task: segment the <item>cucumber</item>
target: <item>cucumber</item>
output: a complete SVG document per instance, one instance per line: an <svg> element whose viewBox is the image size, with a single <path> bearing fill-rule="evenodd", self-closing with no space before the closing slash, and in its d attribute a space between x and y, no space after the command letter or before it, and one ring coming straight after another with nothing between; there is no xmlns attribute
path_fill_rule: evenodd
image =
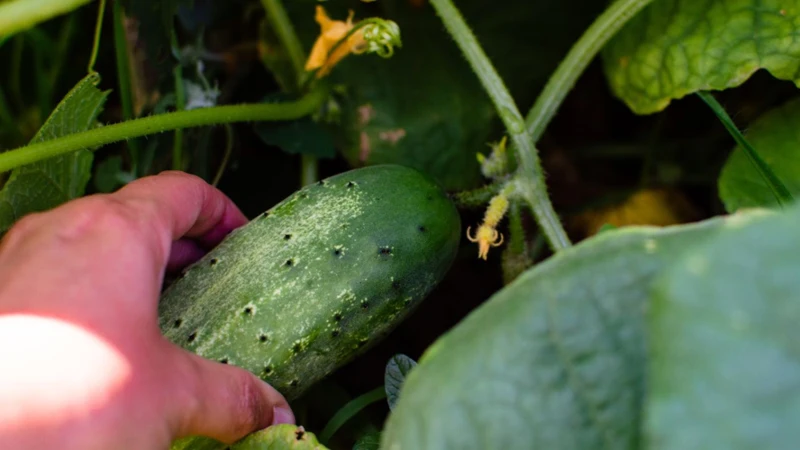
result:
<svg viewBox="0 0 800 450"><path fill-rule="evenodd" d="M244 368L271 384L291 401L315 383L372 346L403 320L446 274L455 257L459 245L461 224L458 212L443 190L426 176L413 169L391 164L348 171L301 189L265 213L229 234L219 245L194 264L163 292L159 305L159 325L167 339L203 357Z"/></svg>

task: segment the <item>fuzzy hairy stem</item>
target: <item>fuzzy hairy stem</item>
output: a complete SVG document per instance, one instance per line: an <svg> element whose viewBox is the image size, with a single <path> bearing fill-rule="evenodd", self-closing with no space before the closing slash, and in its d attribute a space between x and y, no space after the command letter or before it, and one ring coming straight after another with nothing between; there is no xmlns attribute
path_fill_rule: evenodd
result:
<svg viewBox="0 0 800 450"><path fill-rule="evenodd" d="M299 78L304 72L305 59L306 57L301 43L295 31L292 23L287 13L280 0L260 0L266 12L267 18L285 49L297 77Z"/></svg>
<svg viewBox="0 0 800 450"><path fill-rule="evenodd" d="M650 4L653 0L617 0L602 14L598 17L573 46L570 51L550 78L547 84L526 117L526 127L534 142L538 142L560 106L581 75L603 47L627 22L646 6Z"/></svg>
<svg viewBox="0 0 800 450"><path fill-rule="evenodd" d="M534 143L526 129L524 120L504 83L460 13L451 0L430 0L451 36L458 45L491 99L503 122L515 147L519 168L514 177L516 191L530 206L537 221L554 251L562 250L572 245L550 201L544 181L544 175Z"/></svg>
<svg viewBox="0 0 800 450"><path fill-rule="evenodd" d="M101 127L51 140L45 141L11 150L0 154L0 173L21 166L84 148L91 149L111 143L147 135L184 128L242 122L295 120L311 114L319 108L327 97L328 89L321 84L308 94L296 101L271 104L246 104L219 106L160 114Z"/></svg>

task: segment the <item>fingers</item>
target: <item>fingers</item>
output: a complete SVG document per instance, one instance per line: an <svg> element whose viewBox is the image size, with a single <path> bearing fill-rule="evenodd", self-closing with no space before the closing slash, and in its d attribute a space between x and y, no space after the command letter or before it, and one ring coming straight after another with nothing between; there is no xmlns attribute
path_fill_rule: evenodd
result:
<svg viewBox="0 0 800 450"><path fill-rule="evenodd" d="M114 249L130 245L149 250L148 261L141 261L162 270L168 263L173 268L198 258L205 251L216 245L231 231L246 223L247 219L227 196L198 177L181 172L165 172L158 175L147 177L134 181L113 194L94 195L75 200L47 212L34 214L22 219L9 233L13 237L24 236L28 242L35 232L47 238L58 238L73 247L95 247L104 244ZM196 245L180 243L173 248L173 242L185 237ZM84 248L81 254L97 253ZM174 259L170 261L171 249L176 251Z"/></svg>
<svg viewBox="0 0 800 450"><path fill-rule="evenodd" d="M30 305L36 299L51 304L48 299L59 296L65 312L74 310L76 299L88 304L95 298L115 299L102 304L111 311L127 300L128 305L150 305L142 313L146 316L152 313L156 301L141 301L157 298L165 268L174 269L198 258L203 251L216 244L233 229L245 224L247 219L225 195L198 177L179 172L167 172L160 175L138 179L115 193L89 196L69 202L50 211L28 215L19 221L3 238L0 250L0 292L11 298L27 298ZM42 271L41 267L57 267L60 269ZM102 310L94 315L107 315L112 313ZM174 258L170 260L174 244Z"/></svg>
<svg viewBox="0 0 800 450"><path fill-rule="evenodd" d="M189 386L173 404L176 429L176 438L195 435L209 437L225 443L232 443L251 433L275 424L296 422L286 399L273 388L246 370L204 359L194 354L177 349L185 357L181 358L187 366L188 374L179 382L184 386Z"/></svg>
<svg viewBox="0 0 800 450"><path fill-rule="evenodd" d="M232 230L246 223L247 219L227 196L198 177L181 172L172 171L134 181L110 196L122 202L138 214L146 218L154 227L155 235L151 236L164 250L169 249L172 242L184 237L193 238L203 247L208 248L214 246Z"/></svg>
<svg viewBox="0 0 800 450"><path fill-rule="evenodd" d="M170 252L169 260L166 268L168 272L175 272L196 261L204 255L204 250L194 241L186 239L181 239L173 242Z"/></svg>

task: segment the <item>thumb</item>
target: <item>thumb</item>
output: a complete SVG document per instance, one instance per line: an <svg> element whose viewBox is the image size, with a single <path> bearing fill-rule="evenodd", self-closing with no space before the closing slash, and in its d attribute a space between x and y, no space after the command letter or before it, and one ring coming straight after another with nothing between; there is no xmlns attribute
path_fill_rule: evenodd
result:
<svg viewBox="0 0 800 450"><path fill-rule="evenodd" d="M182 392L173 404L177 427L175 439L195 435L209 437L225 443L232 443L251 433L275 424L286 423L295 424L295 418L287 401L278 391L246 370L205 359L184 350L178 350L188 370L178 371L186 374L181 382L182 388L175 391Z"/></svg>

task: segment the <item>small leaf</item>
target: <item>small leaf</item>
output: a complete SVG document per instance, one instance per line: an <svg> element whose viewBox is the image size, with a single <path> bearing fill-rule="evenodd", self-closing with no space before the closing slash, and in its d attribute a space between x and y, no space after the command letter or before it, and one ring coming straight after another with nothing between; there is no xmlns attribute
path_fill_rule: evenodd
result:
<svg viewBox="0 0 800 450"><path fill-rule="evenodd" d="M636 227L608 231L564 251L519 276L431 346L405 381L402 395L383 432L382 448L425 450L546 449L639 449L645 361L644 317L652 281L668 263L701 241L732 226L738 226L757 214L712 219L702 223L664 228Z"/></svg>
<svg viewBox="0 0 800 450"><path fill-rule="evenodd" d="M304 154L324 158L333 158L336 154L335 145L332 137L329 132L316 123L313 119L308 117L286 122L259 122L254 127L257 134L265 144L277 146L287 153L292 154Z"/></svg>
<svg viewBox="0 0 800 450"><path fill-rule="evenodd" d="M381 434L378 432L373 432L365 435L358 439L358 440L353 447L352 450L379 450L380 446L380 442Z"/></svg>
<svg viewBox="0 0 800 450"><path fill-rule="evenodd" d="M260 431L251 434L231 446L229 450L327 450L327 448L320 444L314 434L303 429L303 427L287 424L281 424L272 426Z"/></svg>
<svg viewBox="0 0 800 450"><path fill-rule="evenodd" d="M609 43L603 53L606 73L613 91L621 99L637 114L648 114L663 110L671 101L698 91L727 89L742 84L758 69L766 69L778 78L800 83L800 40L795 39L800 21L800 2L796 0L660 0L653 2L627 24Z"/></svg>
<svg viewBox="0 0 800 450"><path fill-rule="evenodd" d="M386 367L385 372L385 387L387 399L390 410L393 410L397 402L403 382L408 374L417 364L414 360L403 354L397 354L391 358Z"/></svg>
<svg viewBox="0 0 800 450"><path fill-rule="evenodd" d="M796 426L800 417L800 317L800 236L797 232L800 208L796 205L785 211L727 230L680 258L655 285L648 340L651 348L645 429L650 450L693 450L796 449L800 438L800 429Z"/></svg>
<svg viewBox="0 0 800 450"><path fill-rule="evenodd" d="M797 124L800 119L800 100L793 100L765 114L748 127L746 138L787 188L795 196L800 196L800 161L797 150L800 145L800 136L797 132ZM777 203L774 195L742 149L737 146L730 155L722 171L718 182L719 194L727 210L731 212L750 207L775 207Z"/></svg>
<svg viewBox="0 0 800 450"><path fill-rule="evenodd" d="M89 149L82 149L75 152L51 158L23 166L12 171L8 180L0 193L0 232L5 232L18 220L26 214L50 209L75 198L82 196L91 174L93 155ZM95 123L109 93L100 91L95 87L99 81L99 75L92 74L80 81L64 98L31 141L33 143L49 140L90 129Z"/></svg>

